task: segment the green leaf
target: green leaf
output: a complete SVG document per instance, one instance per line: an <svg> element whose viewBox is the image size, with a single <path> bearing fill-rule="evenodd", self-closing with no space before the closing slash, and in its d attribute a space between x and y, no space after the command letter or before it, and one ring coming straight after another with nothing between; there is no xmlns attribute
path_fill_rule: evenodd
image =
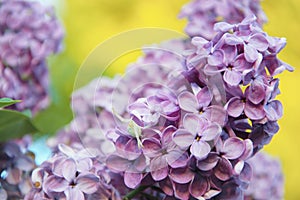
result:
<svg viewBox="0 0 300 200"><path fill-rule="evenodd" d="M19 112L14 111L10 110L0 110L0 142L9 140L10 139L19 138L25 135L25 134L34 133L38 131L37 129L32 123L31 119L27 116Z"/></svg>
<svg viewBox="0 0 300 200"><path fill-rule="evenodd" d="M0 108L1 108L12 105L16 103L21 102L20 100L15 100L8 98L0 98Z"/></svg>

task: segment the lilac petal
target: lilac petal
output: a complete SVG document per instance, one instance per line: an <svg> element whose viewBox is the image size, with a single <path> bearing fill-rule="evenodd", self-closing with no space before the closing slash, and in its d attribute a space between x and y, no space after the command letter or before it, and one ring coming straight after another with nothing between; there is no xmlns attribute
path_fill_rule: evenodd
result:
<svg viewBox="0 0 300 200"><path fill-rule="evenodd" d="M76 179L76 187L78 187L78 189L87 194L91 194L97 191L98 186L99 182L99 176L98 178L95 174L87 172L88 173L83 173L79 174L79 175Z"/></svg>
<svg viewBox="0 0 300 200"><path fill-rule="evenodd" d="M125 146L124 151L124 152L126 156L127 159L128 157L128 160L134 160L138 158L140 156L141 152L140 148L139 147L136 139L133 138L129 140Z"/></svg>
<svg viewBox="0 0 300 200"><path fill-rule="evenodd" d="M242 75L241 73L234 70L228 70L230 69L226 70L223 76L224 77L224 81L230 85L231 86L236 86L240 84L238 83L240 83L242 79Z"/></svg>
<svg viewBox="0 0 300 200"><path fill-rule="evenodd" d="M213 52L212 55L209 56L207 60L208 64L214 66L219 66L223 64L224 62L224 54L221 50L217 50Z"/></svg>
<svg viewBox="0 0 300 200"><path fill-rule="evenodd" d="M214 76L216 74L224 71L225 69L223 67L220 69L219 69L220 67L210 65L206 64L208 65L205 65L204 70L205 74L210 76Z"/></svg>
<svg viewBox="0 0 300 200"><path fill-rule="evenodd" d="M163 147L164 146L170 144L172 142L173 142L172 136L173 134L177 129L176 127L172 126L168 126L167 129L166 127L164 131L163 131L161 139Z"/></svg>
<svg viewBox="0 0 300 200"><path fill-rule="evenodd" d="M190 150L192 155L193 155L199 160L205 159L209 153L211 149L210 145L207 142L203 141L197 141L195 140L192 145Z"/></svg>
<svg viewBox="0 0 300 200"><path fill-rule="evenodd" d="M252 69L252 65L254 64L248 62L245 58L245 54L241 54L237 57L236 58L233 64L234 69L235 69L239 71L244 71Z"/></svg>
<svg viewBox="0 0 300 200"><path fill-rule="evenodd" d="M277 100L274 100L270 102L266 105L265 105L264 109L266 113L266 117L271 121L276 121L282 117L283 113L283 108L281 102Z"/></svg>
<svg viewBox="0 0 300 200"><path fill-rule="evenodd" d="M266 94L264 85L260 81L254 80L249 87L248 86L245 92L246 98L250 100L253 104L258 104L264 100Z"/></svg>
<svg viewBox="0 0 300 200"><path fill-rule="evenodd" d="M258 104L260 105L255 105L248 101L247 101L245 105L245 109L244 109L246 116L253 120L259 120L264 118L265 116L265 112L263 106L264 105Z"/></svg>
<svg viewBox="0 0 300 200"><path fill-rule="evenodd" d="M199 176L201 175L196 175L192 181L189 187L190 194L197 199L203 196L206 192L209 187L209 184L206 178Z"/></svg>
<svg viewBox="0 0 300 200"><path fill-rule="evenodd" d="M219 160L219 156L215 153L209 153L208 157L205 159L198 162L197 165L198 168L203 171L208 171L214 168L217 164Z"/></svg>
<svg viewBox="0 0 300 200"><path fill-rule="evenodd" d="M197 113L199 107L198 102L195 96L191 92L185 91L178 96L178 101L180 108L188 112Z"/></svg>
<svg viewBox="0 0 300 200"><path fill-rule="evenodd" d="M209 42L209 41L201 37L193 37L191 41L192 44L196 46L203 46Z"/></svg>
<svg viewBox="0 0 300 200"><path fill-rule="evenodd" d="M214 168L215 176L219 179L223 181L225 181L229 179L232 175L232 170L233 172L232 166L230 162L230 161L225 158L221 158L218 163L216 167Z"/></svg>
<svg viewBox="0 0 300 200"><path fill-rule="evenodd" d="M234 62L236 58L237 54L237 50L236 46L227 45L224 45L223 44L222 49L224 53L225 61L225 65L227 66Z"/></svg>
<svg viewBox="0 0 300 200"><path fill-rule="evenodd" d="M150 170L153 171L160 170L158 169L164 168L168 166L167 162L164 156L159 156L155 158L153 158L150 162Z"/></svg>
<svg viewBox="0 0 300 200"><path fill-rule="evenodd" d="M164 179L168 176L169 168L166 166L159 166L161 167L156 166L154 167L158 169L152 170L151 168L151 174L152 178L156 181L160 181Z"/></svg>
<svg viewBox="0 0 300 200"><path fill-rule="evenodd" d="M202 118L201 120L197 115L191 114L187 114L184 116L183 123L184 128L194 135L195 135L202 129L201 124L205 124L200 122L202 122Z"/></svg>
<svg viewBox="0 0 300 200"><path fill-rule="evenodd" d="M171 180L168 178L165 179L159 182L159 185L160 187L166 195L173 196L174 193Z"/></svg>
<svg viewBox="0 0 300 200"><path fill-rule="evenodd" d="M41 188L42 185L41 184L43 180L44 173L44 169L42 168L37 168L34 170L33 171L31 175L31 179L35 187L40 188Z"/></svg>
<svg viewBox="0 0 300 200"><path fill-rule="evenodd" d="M85 200L84 194L76 187L70 187L69 189L64 192L66 196L66 200Z"/></svg>
<svg viewBox="0 0 300 200"><path fill-rule="evenodd" d="M246 45L245 43L244 48L244 52L245 58L248 62L252 63L256 61L258 58L258 54L259 54L255 48L250 45Z"/></svg>
<svg viewBox="0 0 300 200"><path fill-rule="evenodd" d="M234 45L242 44L243 42L243 40L239 37L235 36L237 35L229 34L225 34L224 36L224 40L226 44L233 46Z"/></svg>
<svg viewBox="0 0 300 200"><path fill-rule="evenodd" d="M249 139L245 139L244 142L245 146L245 150L239 159L244 160L248 159L249 158L253 155L253 142Z"/></svg>
<svg viewBox="0 0 300 200"><path fill-rule="evenodd" d="M261 34L257 33L257 34L252 35L249 40L248 43L252 45L250 46L252 46L256 49L262 52L267 50L269 46L269 43L265 36Z"/></svg>
<svg viewBox="0 0 300 200"><path fill-rule="evenodd" d="M226 22L219 22L215 24L214 27L214 31L217 31L226 32L233 28L235 26Z"/></svg>
<svg viewBox="0 0 300 200"><path fill-rule="evenodd" d="M143 146L142 150L145 156L146 154L146 156L151 158L157 156L162 147L161 146L158 140L153 138L149 139L145 139L143 142Z"/></svg>
<svg viewBox="0 0 300 200"><path fill-rule="evenodd" d="M31 171L34 167L34 162L31 158L24 156L20 157L19 157L16 162L16 167L20 169L20 170L27 171Z"/></svg>
<svg viewBox="0 0 300 200"><path fill-rule="evenodd" d="M64 165L65 158L59 157L61 158L59 158L54 161L53 168L52 170L54 175L61 177L63 177L63 171L65 166Z"/></svg>
<svg viewBox="0 0 300 200"><path fill-rule="evenodd" d="M174 189L175 197L182 200L189 200L190 193L189 192L189 184L178 184L174 183Z"/></svg>
<svg viewBox="0 0 300 200"><path fill-rule="evenodd" d="M91 159L89 158L83 158L77 161L77 170L80 172L89 171L92 167L93 164Z"/></svg>
<svg viewBox="0 0 300 200"><path fill-rule="evenodd" d="M234 170L235 174L239 175L242 171L244 167L245 163L245 161L243 160L238 161L235 165L234 168Z"/></svg>
<svg viewBox="0 0 300 200"><path fill-rule="evenodd" d="M223 106L216 105L212 105L205 110L204 114L203 114L205 118L212 122L214 122L220 125L220 126L224 126L226 124L227 120L227 113Z"/></svg>
<svg viewBox="0 0 300 200"><path fill-rule="evenodd" d="M193 142L195 138L195 136L183 129L179 129L175 132L174 132L173 136L173 140L179 147L186 148L190 146Z"/></svg>
<svg viewBox="0 0 300 200"><path fill-rule="evenodd" d="M133 172L139 171L139 172L143 171L146 167L147 166L146 163L146 158L142 153L133 163L131 167L134 169L132 170L136 170ZM129 171L133 169L128 169Z"/></svg>
<svg viewBox="0 0 300 200"><path fill-rule="evenodd" d="M222 131L222 129L217 123L213 123L209 125L204 131L201 135L201 139L205 141L209 141L213 140L217 138L217 136L219 136Z"/></svg>
<svg viewBox="0 0 300 200"><path fill-rule="evenodd" d="M59 144L58 147L59 151L66 155L66 156L70 157L74 157L76 154L72 148L64 144Z"/></svg>
<svg viewBox="0 0 300 200"><path fill-rule="evenodd" d="M21 174L22 176L22 171L20 169L16 168L8 168L7 170L7 174L6 181L10 184L16 185L19 184L22 179Z"/></svg>
<svg viewBox="0 0 300 200"><path fill-rule="evenodd" d="M208 87L205 87L201 89L197 95L197 98L199 105L200 108L207 107L210 103L211 102L213 97Z"/></svg>
<svg viewBox="0 0 300 200"><path fill-rule="evenodd" d="M111 155L107 158L106 163L107 167L114 170L121 172L123 172L129 167L130 163L127 159L120 157L116 155Z"/></svg>
<svg viewBox="0 0 300 200"><path fill-rule="evenodd" d="M182 184L188 183L193 179L194 175L194 173L187 167L185 168L183 168L171 169L169 177L171 178L171 180L177 183Z"/></svg>
<svg viewBox="0 0 300 200"><path fill-rule="evenodd" d="M132 189L136 188L141 182L143 178L143 175L141 173L137 173L125 172L124 175L124 182L126 186Z"/></svg>
<svg viewBox="0 0 300 200"><path fill-rule="evenodd" d="M62 163L63 169L62 174L65 179L69 182L71 182L75 177L77 171L77 167L75 161L72 159L68 159L66 160ZM65 170L66 169L68 170Z"/></svg>
<svg viewBox="0 0 300 200"><path fill-rule="evenodd" d="M43 184L43 188L47 188L49 191L54 192L62 192L69 188L69 182L64 179L65 178L54 176L56 175L52 175L48 177L47 177L44 182Z"/></svg>
<svg viewBox="0 0 300 200"><path fill-rule="evenodd" d="M246 162L244 164L243 170L241 172L240 177L239 175L240 180L244 182L249 183L252 177L252 172L253 174L251 166Z"/></svg>
<svg viewBox="0 0 300 200"><path fill-rule="evenodd" d="M231 137L224 142L223 153L225 153L226 158L231 160L239 158L243 153L245 149L245 145L243 141L240 139L236 137Z"/></svg>
<svg viewBox="0 0 300 200"><path fill-rule="evenodd" d="M166 159L167 163L171 166L170 167L174 168L178 168L185 167L187 165L189 157L186 152L181 151L177 150L174 150L172 151L166 155Z"/></svg>
<svg viewBox="0 0 300 200"><path fill-rule="evenodd" d="M6 191L7 190L5 190L2 188L0 188L0 198L4 200L7 200L8 199L8 195ZM27 195L26 194L26 196L27 196Z"/></svg>
<svg viewBox="0 0 300 200"><path fill-rule="evenodd" d="M239 97L234 97L230 99L225 107L227 107L227 111L229 115L233 117L237 117L241 115L244 109L244 104Z"/></svg>

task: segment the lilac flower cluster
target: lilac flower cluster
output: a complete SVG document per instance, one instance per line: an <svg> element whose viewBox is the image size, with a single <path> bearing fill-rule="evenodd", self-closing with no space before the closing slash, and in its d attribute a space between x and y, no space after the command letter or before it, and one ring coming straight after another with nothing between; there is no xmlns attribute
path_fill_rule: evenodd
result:
<svg viewBox="0 0 300 200"><path fill-rule="evenodd" d="M281 180L278 165L258 153L263 146L269 143L279 129L277 121L282 115L282 105L276 98L279 93L279 79L274 77L286 70L293 71L291 67L277 58L278 53L285 47L285 39L268 36L260 27L265 20L257 1L198 1L193 2L184 8L183 15L188 16L192 23L205 23L207 27L214 25L214 29L209 30L209 36L202 29L192 28L191 38L183 40L171 40L160 45L145 48L144 54L139 60L128 67L125 75L95 80L85 87L73 93L72 99L74 115L73 121L47 142L53 149L53 156L34 169L28 163L25 170L23 164L30 159L16 150L18 146L10 144L4 148L5 156L0 156L13 162L1 162L1 171L6 171L6 182L20 186L19 174L31 175L31 181L27 189L26 200L47 199L85 200L92 199L162 199L166 200L177 199L245 199L250 198L263 199L269 196L268 190L262 187L264 191L256 194L252 184L265 186L274 176ZM6 60L0 66L4 69L24 68L19 61L14 63ZM50 53L56 52L58 46L52 46L48 52L45 45L45 51L38 51L44 53L43 59L35 58L30 61L40 63ZM271 186L275 200L283 196L281 190L282 184ZM269 165L274 174L266 174L259 164ZM0 195L10 195L2 180L0 190ZM18 5L28 5L22 2L6 1ZM23 53L33 55L30 48ZM5 3L0 3L0 8L4 7ZM253 13L259 15L257 20Z"/></svg>
<svg viewBox="0 0 300 200"><path fill-rule="evenodd" d="M186 44L186 61L182 69L176 69L177 75L168 77L163 88L158 89L154 94L142 97L133 102L128 104L127 111L129 115L127 119L117 118L121 121L113 132L116 151L107 157L107 166L115 172L124 173L124 181L126 186L133 189L138 187L149 174L155 183L159 185L166 195L180 199L238 199L243 197L243 193L250 181L252 173L251 167L246 161L267 144L278 130L277 120L282 116L282 107L281 102L275 99L279 92L278 86L279 80L273 77L287 69L292 72L292 68L278 59L277 55L285 45L285 39L268 36L258 25L255 16L251 15L238 24L232 24L221 22L215 25L216 36L209 41L200 37L192 37L191 46Z"/></svg>
<svg viewBox="0 0 300 200"><path fill-rule="evenodd" d="M124 183L113 184L121 195L126 195L126 191L148 187L143 194L151 195L160 187L160 198L169 199L241 199L251 179L252 169L247 160L257 153L264 145L268 144L278 129L277 121L282 115L282 105L277 99L279 79L273 77L286 70L292 71L292 68L278 59L277 55L285 45L285 39L268 36L259 26L255 16L251 15L236 25L222 22L215 24L215 35L210 41L198 36L185 40L170 41L157 48L150 48L141 59L129 67L124 77L117 76L113 79L104 79L94 82L73 94L73 108L75 112L75 120L59 134L73 147L83 142L83 146L97 148L96 155L106 160L106 165L111 172L123 177ZM58 139L53 139L55 147Z"/></svg>
<svg viewBox="0 0 300 200"><path fill-rule="evenodd" d="M9 97L15 99L22 100L22 102L11 107L11 108L19 110L29 109L34 113L41 109L45 108L49 104L48 89L48 79L49 81L46 59L50 54L58 53L61 49L61 42L64 34L64 30L56 17L52 7L46 7L37 2L27 1L5 0L1 0L0 5L0 78L0 97Z"/></svg>
<svg viewBox="0 0 300 200"><path fill-rule="evenodd" d="M245 200L257 199L264 200L270 199L279 200L283 199L284 190L284 180L281 165L278 159L272 157L264 152L259 152L252 158L248 161L253 170L253 176L249 185L249 186L245 192Z"/></svg>
<svg viewBox="0 0 300 200"><path fill-rule="evenodd" d="M43 163L33 171L31 176L33 187L25 197L25 200L52 199L80 200L89 199L100 199L107 200L111 198L116 200L120 199L117 191L109 184L110 178L105 166L98 162L97 158L90 153L88 149L74 149L62 144L58 146L59 151L48 160Z"/></svg>
<svg viewBox="0 0 300 200"><path fill-rule="evenodd" d="M26 135L23 139L12 141L5 143L0 144L0 195L1 199L19 199L23 198L26 193L28 193L31 187L30 175L32 171L36 166L34 159L34 154L28 150L28 146L29 146L31 142L31 138Z"/></svg>
<svg viewBox="0 0 300 200"><path fill-rule="evenodd" d="M183 7L179 16L181 18L188 17L188 24L185 29L186 33L191 37L196 36L200 36L206 39L210 40L216 34L213 28L215 23L224 21L232 24L241 22L244 18L252 14L257 15L257 22L260 27L268 20L265 15L260 6L260 0L197 0L193 0L187 4L183 6Z"/></svg>

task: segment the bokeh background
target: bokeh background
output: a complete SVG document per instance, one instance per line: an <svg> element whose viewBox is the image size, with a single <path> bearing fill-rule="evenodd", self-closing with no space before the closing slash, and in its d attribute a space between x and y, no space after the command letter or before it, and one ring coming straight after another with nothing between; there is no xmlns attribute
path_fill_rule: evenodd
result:
<svg viewBox="0 0 300 200"><path fill-rule="evenodd" d="M113 36L122 32L138 28L152 27L165 28L183 33L183 29L187 21L177 19L181 6L188 2L187 0L178 0L174 1L166 0L89 0L85 1L79 0L48 0L43 3L50 4L55 4L56 9L59 16L66 29L65 48L64 52L60 55L49 59L52 84L51 88L52 104L50 107L35 118L35 122L44 133L50 134L54 132L72 119L72 113L70 109L70 95L73 90L75 78L80 67L86 58L95 47ZM286 72L280 75L281 82L280 87L282 93L278 98L283 102L284 108L284 116L279 122L281 127L280 131L265 149L269 153L281 159L285 176L285 199L290 200L300 199L299 183L300 179L300 95L300 69L298 66L300 63L300 0L263 0L262 5L268 17L269 21L264 28L271 36L275 36L286 37L288 42L286 47L280 55L281 59L295 67L295 72L292 73ZM127 64L133 61L140 53L134 53L129 55L122 57L111 65L106 75L111 76L116 73L122 73ZM100 69L105 67L98 64L93 67ZM52 123L44 123L51 118ZM118 49L118 44L114 47ZM90 80L87 78L86 83Z"/></svg>

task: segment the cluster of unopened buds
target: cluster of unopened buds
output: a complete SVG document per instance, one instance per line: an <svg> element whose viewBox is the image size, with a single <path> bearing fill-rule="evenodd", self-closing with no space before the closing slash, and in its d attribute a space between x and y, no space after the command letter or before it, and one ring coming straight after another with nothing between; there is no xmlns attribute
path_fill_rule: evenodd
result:
<svg viewBox="0 0 300 200"><path fill-rule="evenodd" d="M55 136L47 141L54 155L31 172L31 189L25 196L26 200L37 199L65 199L69 200L100 199L162 199L166 200L179 199L279 199L283 198L283 180L279 163L259 152L280 129L276 121L282 117L282 104L276 98L279 93L279 80L276 76L286 70L293 71L291 67L277 58L278 53L283 49L286 43L285 39L270 36L260 28L266 19L257 1L212 1L196 0L184 7L181 15L190 19L187 29L189 37L185 39L168 41L156 46L145 47L144 54L139 60L128 67L125 75L95 80L83 88L74 92L72 100L75 119ZM268 163L270 173L264 170L261 163ZM274 177L279 180L277 185L269 184ZM256 184L264 188L256 191Z"/></svg>

